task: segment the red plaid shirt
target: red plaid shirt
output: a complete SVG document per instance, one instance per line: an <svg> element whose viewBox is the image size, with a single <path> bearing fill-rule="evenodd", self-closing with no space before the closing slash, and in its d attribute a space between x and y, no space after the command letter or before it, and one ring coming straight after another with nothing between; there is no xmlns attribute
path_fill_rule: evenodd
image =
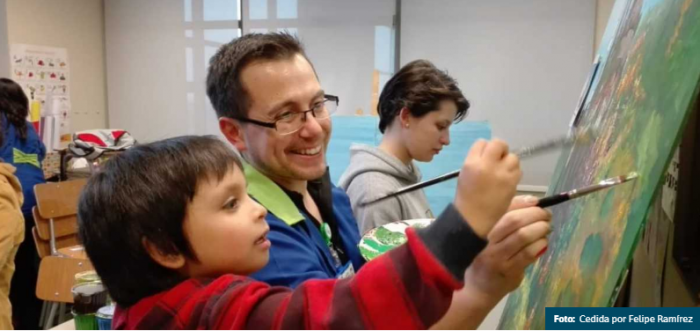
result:
<svg viewBox="0 0 700 331"><path fill-rule="evenodd" d="M309 280L294 290L281 287L275 287L240 276L228 275L208 280L190 279L169 290L141 300L133 306L126 308L118 307L112 324L115 329L423 329L435 323L449 308L453 291L463 285L454 277L461 273L485 244L469 230L458 232L440 229L431 233L409 230L407 244L397 248L368 263L353 277L341 280ZM440 247L463 249L457 254L440 251ZM478 243L464 245L464 240Z"/></svg>

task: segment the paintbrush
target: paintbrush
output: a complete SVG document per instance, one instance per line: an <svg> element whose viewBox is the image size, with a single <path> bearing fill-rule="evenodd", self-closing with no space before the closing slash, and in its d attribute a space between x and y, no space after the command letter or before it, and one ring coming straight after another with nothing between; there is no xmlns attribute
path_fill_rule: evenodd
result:
<svg viewBox="0 0 700 331"><path fill-rule="evenodd" d="M514 152L520 159L524 159L533 156L558 148L570 145L575 141L579 139L586 141L590 141L595 129L587 129L555 139L545 141L541 143L527 147L519 149ZM459 169L440 176L418 183L407 186L397 190L382 197L372 200L360 203L359 206L362 207L372 204L400 195L440 183L458 176L460 172Z"/></svg>
<svg viewBox="0 0 700 331"><path fill-rule="evenodd" d="M625 176L619 176L606 179L601 181L597 184L561 193L540 199L536 206L543 208L549 207L583 196L602 190L636 179L639 175L635 172L631 172Z"/></svg>

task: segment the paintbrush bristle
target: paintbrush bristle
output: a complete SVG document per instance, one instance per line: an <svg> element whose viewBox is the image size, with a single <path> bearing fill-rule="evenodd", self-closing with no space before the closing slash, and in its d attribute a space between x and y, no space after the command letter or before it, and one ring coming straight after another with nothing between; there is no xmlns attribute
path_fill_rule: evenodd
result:
<svg viewBox="0 0 700 331"><path fill-rule="evenodd" d="M627 181L635 179L640 176L639 175L637 172L630 172L626 177L625 175L625 180L623 181Z"/></svg>
<svg viewBox="0 0 700 331"><path fill-rule="evenodd" d="M627 182L628 181L636 179L639 176L637 172L631 172L628 174L615 177L609 179L604 181L611 185L615 185Z"/></svg>

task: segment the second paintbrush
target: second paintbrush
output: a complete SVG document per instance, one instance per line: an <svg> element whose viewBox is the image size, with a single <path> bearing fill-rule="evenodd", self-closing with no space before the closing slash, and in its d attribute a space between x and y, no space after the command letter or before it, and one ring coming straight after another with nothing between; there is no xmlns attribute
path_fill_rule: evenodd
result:
<svg viewBox="0 0 700 331"><path fill-rule="evenodd" d="M590 140L593 130L589 129L578 133L570 134L560 138L545 141L535 145L517 150L513 153L522 159L525 159L554 149L563 147L571 144L578 139ZM404 187L377 199L360 203L361 207L376 203L396 196L437 184L456 177L460 174L460 170L456 170L432 179Z"/></svg>

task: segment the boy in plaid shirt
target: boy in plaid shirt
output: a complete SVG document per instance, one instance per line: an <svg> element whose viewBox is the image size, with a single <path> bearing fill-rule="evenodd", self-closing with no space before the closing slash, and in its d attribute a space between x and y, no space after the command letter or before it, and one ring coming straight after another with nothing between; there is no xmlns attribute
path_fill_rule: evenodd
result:
<svg viewBox="0 0 700 331"><path fill-rule="evenodd" d="M186 136L135 147L108 161L103 170L89 179L79 202L79 233L90 259L118 307L112 324L115 329L359 329L380 328L419 329L431 326L447 312L453 292L464 285L465 271L486 245L485 238L507 209L521 175L517 158L508 153L505 143L479 141L471 150L463 166L455 201L428 228L408 231L408 242L367 264L353 277L341 280L310 280L293 290L269 285L244 277L266 266L270 244L264 209L248 196L240 162L235 153L215 137Z"/></svg>

